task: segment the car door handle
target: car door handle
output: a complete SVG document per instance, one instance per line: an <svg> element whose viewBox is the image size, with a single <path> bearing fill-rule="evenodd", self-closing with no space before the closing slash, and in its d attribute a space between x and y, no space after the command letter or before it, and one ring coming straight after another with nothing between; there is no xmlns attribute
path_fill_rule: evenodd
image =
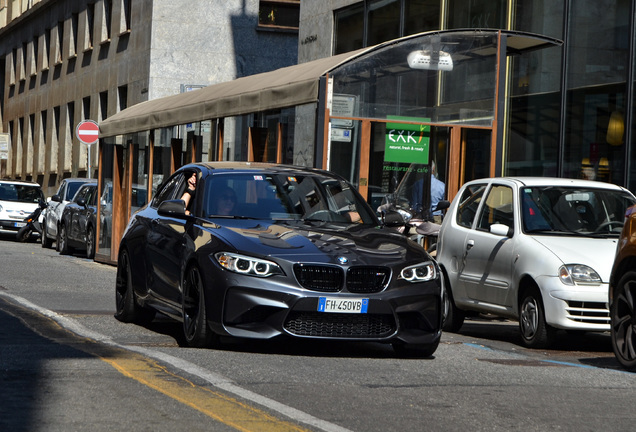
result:
<svg viewBox="0 0 636 432"><path fill-rule="evenodd" d="M466 246L466 250L470 250L474 245L474 240L468 240Z"/></svg>

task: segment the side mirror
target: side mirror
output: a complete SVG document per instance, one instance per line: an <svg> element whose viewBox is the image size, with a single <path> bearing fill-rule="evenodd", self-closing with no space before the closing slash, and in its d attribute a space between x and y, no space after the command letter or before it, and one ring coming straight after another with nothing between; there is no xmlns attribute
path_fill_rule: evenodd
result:
<svg viewBox="0 0 636 432"><path fill-rule="evenodd" d="M87 208L86 200L83 198L79 198L77 202L77 204L81 207Z"/></svg>
<svg viewBox="0 0 636 432"><path fill-rule="evenodd" d="M385 213L383 219L384 225L388 227L397 227L405 225L405 221L403 217L399 212L390 210Z"/></svg>
<svg viewBox="0 0 636 432"><path fill-rule="evenodd" d="M180 200L167 200L162 202L159 206L157 211L159 215L167 217L180 218L187 218L185 203L184 201L179 199Z"/></svg>
<svg viewBox="0 0 636 432"><path fill-rule="evenodd" d="M513 229L503 224L496 223L491 225L489 231L493 234L500 236L512 237L513 233Z"/></svg>
<svg viewBox="0 0 636 432"><path fill-rule="evenodd" d="M442 200L438 202L435 208L435 210L443 210L448 209L450 205L450 201L446 200Z"/></svg>
<svg viewBox="0 0 636 432"><path fill-rule="evenodd" d="M51 201L52 201L60 203L62 202L61 197L58 195L56 194L51 197Z"/></svg>

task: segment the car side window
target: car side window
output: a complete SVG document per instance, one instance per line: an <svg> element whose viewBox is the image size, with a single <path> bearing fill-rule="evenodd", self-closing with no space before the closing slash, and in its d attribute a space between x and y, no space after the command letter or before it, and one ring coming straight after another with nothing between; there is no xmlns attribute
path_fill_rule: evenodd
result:
<svg viewBox="0 0 636 432"><path fill-rule="evenodd" d="M484 230L489 230L492 224L504 224L510 228L514 228L513 193L512 188L502 185L494 185L490 190L486 199L485 204L482 209L477 229Z"/></svg>
<svg viewBox="0 0 636 432"><path fill-rule="evenodd" d="M159 206L159 204L166 200L175 199L175 193L182 184L183 175L180 173L170 178L166 183L160 190L158 194L153 198L151 206L155 208Z"/></svg>
<svg viewBox="0 0 636 432"><path fill-rule="evenodd" d="M481 202L486 186L485 184L470 185L464 190L458 202L458 209L456 215L456 221L458 225L468 228L472 227L479 205Z"/></svg>

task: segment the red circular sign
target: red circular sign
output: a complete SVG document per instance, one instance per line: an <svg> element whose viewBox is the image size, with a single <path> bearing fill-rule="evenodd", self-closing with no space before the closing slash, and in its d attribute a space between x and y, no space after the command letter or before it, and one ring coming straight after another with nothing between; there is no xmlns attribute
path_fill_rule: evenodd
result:
<svg viewBox="0 0 636 432"><path fill-rule="evenodd" d="M87 144L92 144L98 141L99 127L97 123L91 120L84 120L77 125L76 130L76 136L82 143Z"/></svg>

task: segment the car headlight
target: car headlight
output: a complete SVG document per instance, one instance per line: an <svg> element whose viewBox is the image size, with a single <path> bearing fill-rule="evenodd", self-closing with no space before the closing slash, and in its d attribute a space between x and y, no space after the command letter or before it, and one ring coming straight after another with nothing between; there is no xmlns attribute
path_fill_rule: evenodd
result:
<svg viewBox="0 0 636 432"><path fill-rule="evenodd" d="M603 282L597 272L589 266L578 264L570 264L559 267L559 280L566 285L573 285L577 284L590 285L598 285Z"/></svg>
<svg viewBox="0 0 636 432"><path fill-rule="evenodd" d="M397 279L403 279L408 281L414 283L422 282L432 280L437 278L437 269L435 263L431 261L426 262L403 268L399 275Z"/></svg>
<svg viewBox="0 0 636 432"><path fill-rule="evenodd" d="M236 273L252 276L263 277L267 277L279 274L283 274L282 270L276 263L269 261L237 254L222 252L218 252L214 256L217 261L223 268Z"/></svg>

